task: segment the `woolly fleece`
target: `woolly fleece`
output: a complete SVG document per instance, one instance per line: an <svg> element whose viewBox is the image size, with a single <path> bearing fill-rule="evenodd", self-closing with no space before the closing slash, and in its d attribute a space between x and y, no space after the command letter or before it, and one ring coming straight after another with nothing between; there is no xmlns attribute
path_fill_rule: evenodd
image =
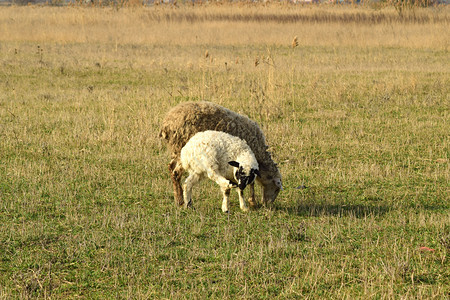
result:
<svg viewBox="0 0 450 300"><path fill-rule="evenodd" d="M170 110L163 121L159 136L167 141L173 157L179 157L181 150L191 137L198 132L209 130L222 131L245 140L252 150L259 164L260 170L270 172L273 178L281 178L277 165L271 158L271 154L267 151L268 147L263 133L258 124L247 117L234 112L219 105L209 102L204 101L200 102L187 102L179 104Z"/></svg>
<svg viewBox="0 0 450 300"><path fill-rule="evenodd" d="M190 173L204 174L213 179L211 172L219 174L229 180L235 181L234 172L235 168L227 163L231 161L237 161L248 176L251 170L258 170L258 163L252 151L245 141L239 138L223 132L215 131L205 131L195 134L181 150L181 163L183 168Z"/></svg>
<svg viewBox="0 0 450 300"><path fill-rule="evenodd" d="M173 108L168 112L163 120L159 136L167 141L172 157L169 168L174 191L174 196L175 200L178 205L183 205L183 193L180 182L183 172L180 162L179 163L181 150L188 141L193 136L198 132L209 130L222 131L238 137L246 141L248 145L252 150L258 162L261 176L256 179L263 186L263 195L262 200L264 204L272 202L275 200L282 186L281 179L281 175L276 164L272 159L271 154L267 151L268 147L263 133L257 123L246 117L214 103L202 101L203 102L189 102L181 103ZM252 183L249 188L250 192L249 202L255 207L257 206L254 191L254 186Z"/></svg>

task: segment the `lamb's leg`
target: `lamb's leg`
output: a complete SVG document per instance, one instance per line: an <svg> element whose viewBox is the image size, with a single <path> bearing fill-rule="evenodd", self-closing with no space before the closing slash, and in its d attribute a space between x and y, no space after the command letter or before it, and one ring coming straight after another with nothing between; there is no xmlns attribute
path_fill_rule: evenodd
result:
<svg viewBox="0 0 450 300"><path fill-rule="evenodd" d="M216 172L208 172L208 176L213 180L219 185L221 189L223 194L222 211L226 213L228 213L229 196L230 194L231 188L235 187L234 186L229 180L222 176L217 174Z"/></svg>
<svg viewBox="0 0 450 300"><path fill-rule="evenodd" d="M248 187L249 191L249 197L248 201L251 208L257 208L258 206L258 204L255 197L255 185L253 181Z"/></svg>
<svg viewBox="0 0 450 300"><path fill-rule="evenodd" d="M224 188L226 189L222 189L223 197L222 207L222 211L225 213L228 213L229 211L228 207L229 203L229 197L231 190L230 188Z"/></svg>
<svg viewBox="0 0 450 300"><path fill-rule="evenodd" d="M247 212L249 210L246 202L244 198L243 190L239 189L237 189L239 196L240 207L242 211Z"/></svg>
<svg viewBox="0 0 450 300"><path fill-rule="evenodd" d="M170 174L172 180L174 193L174 198L175 202L178 206L182 206L183 204L183 190L181 184L181 179L183 172L183 170L179 162L175 157L168 165Z"/></svg>
<svg viewBox="0 0 450 300"><path fill-rule="evenodd" d="M192 205L192 188L201 178L202 177L198 174L192 173L194 174L190 174L186 179L183 187L184 193L184 207L186 208Z"/></svg>

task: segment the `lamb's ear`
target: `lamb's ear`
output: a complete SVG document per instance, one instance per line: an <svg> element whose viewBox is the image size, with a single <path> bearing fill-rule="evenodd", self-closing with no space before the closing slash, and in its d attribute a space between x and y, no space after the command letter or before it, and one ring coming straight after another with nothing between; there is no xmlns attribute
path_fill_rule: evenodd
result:
<svg viewBox="0 0 450 300"><path fill-rule="evenodd" d="M254 172L258 177L261 177L261 175L258 169L255 169Z"/></svg>
<svg viewBox="0 0 450 300"><path fill-rule="evenodd" d="M239 168L239 163L235 161L229 161L228 164L234 167Z"/></svg>

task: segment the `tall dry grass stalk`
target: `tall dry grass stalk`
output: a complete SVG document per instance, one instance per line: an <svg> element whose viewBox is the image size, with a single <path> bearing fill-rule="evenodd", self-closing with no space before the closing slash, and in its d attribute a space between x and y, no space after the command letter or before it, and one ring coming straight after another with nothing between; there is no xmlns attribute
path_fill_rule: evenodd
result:
<svg viewBox="0 0 450 300"><path fill-rule="evenodd" d="M292 48L294 48L298 46L299 45L298 41L298 37L296 36L295 36L292 42Z"/></svg>

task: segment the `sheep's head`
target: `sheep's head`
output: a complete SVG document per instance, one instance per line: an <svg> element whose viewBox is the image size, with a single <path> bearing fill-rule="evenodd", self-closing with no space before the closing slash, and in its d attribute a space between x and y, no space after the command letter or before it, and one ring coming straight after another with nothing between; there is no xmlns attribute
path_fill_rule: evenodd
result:
<svg viewBox="0 0 450 300"><path fill-rule="evenodd" d="M245 167L235 161L230 161L229 164L230 165L236 168L234 172L234 176L238 184L239 189L244 190L246 186L254 182L256 176L260 176L259 170L255 168Z"/></svg>
<svg viewBox="0 0 450 300"><path fill-rule="evenodd" d="M277 176L274 176L268 172L265 172L261 171L261 176L257 178L263 187L263 196L262 194L263 199L262 199L264 204L269 204L273 203L276 198L281 190L283 189L282 185L281 176L277 171Z"/></svg>

